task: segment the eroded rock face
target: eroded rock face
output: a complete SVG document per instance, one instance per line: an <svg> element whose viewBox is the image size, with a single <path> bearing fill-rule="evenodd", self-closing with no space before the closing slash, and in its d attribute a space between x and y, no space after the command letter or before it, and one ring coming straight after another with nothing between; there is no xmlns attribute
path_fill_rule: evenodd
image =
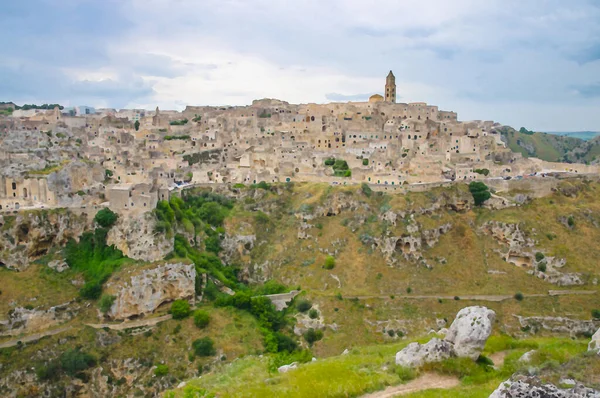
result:
<svg viewBox="0 0 600 398"><path fill-rule="evenodd" d="M169 252L173 251L174 239L168 239L164 233L155 233L156 219L152 213L147 212L137 216L127 217L119 217L118 221L110 230L107 236L107 245L114 245L118 249L122 251L125 256L138 260L149 261L158 261L165 257Z"/></svg>
<svg viewBox="0 0 600 398"><path fill-rule="evenodd" d="M484 347L486 342L490 335L492 330L492 326L495 319L495 312L485 307L479 306L465 307L460 311L449 329L445 339L447 341L453 343L457 356L462 357L467 357L476 360L479 356Z"/></svg>
<svg viewBox="0 0 600 398"><path fill-rule="evenodd" d="M86 228L88 221L85 215L76 215L68 211L49 211L41 210L18 214L14 216L0 216L0 260L7 268L19 271L27 268L32 261L48 253L50 248L63 246L71 238L78 239Z"/></svg>
<svg viewBox="0 0 600 398"><path fill-rule="evenodd" d="M548 398L600 398L600 391L594 390L586 387L580 384L568 389L561 389L551 384L542 383L537 377L524 377L517 380L508 380L502 383L489 397L490 398Z"/></svg>
<svg viewBox="0 0 600 398"><path fill-rule="evenodd" d="M422 366L426 363L437 362L456 356L454 349L453 344L447 341L434 338L424 344L412 343L396 354L395 361L397 365L414 368Z"/></svg>
<svg viewBox="0 0 600 398"><path fill-rule="evenodd" d="M600 356L600 329L598 329L592 337L591 341L588 345L588 351L598 353Z"/></svg>
<svg viewBox="0 0 600 398"><path fill-rule="evenodd" d="M521 328L529 329L532 333L536 333L541 330L546 330L554 333L567 334L573 337L584 335L589 335L595 332L600 325L600 321L571 319L564 317L552 317L538 316L526 317L514 315L518 320Z"/></svg>
<svg viewBox="0 0 600 398"><path fill-rule="evenodd" d="M30 309L19 307L9 312L9 319L4 321L0 321L0 336L18 335L22 333L32 333L47 329L64 321L70 320L75 315L68 309L69 303L65 303L57 306L52 307L46 310Z"/></svg>
<svg viewBox="0 0 600 398"><path fill-rule="evenodd" d="M233 259L238 259L243 256L249 254L254 247L256 239L256 235L233 235L225 234L221 243L222 251L220 254L225 263L231 263Z"/></svg>
<svg viewBox="0 0 600 398"><path fill-rule="evenodd" d="M145 314L151 313L163 303L179 299L193 299L195 295L195 287L196 271L194 265L190 263L179 262L175 263L167 263L156 265L151 268L146 268L141 270L131 266L128 273L113 277L106 285L106 292L115 296L115 301L106 315L113 319L124 319Z"/></svg>

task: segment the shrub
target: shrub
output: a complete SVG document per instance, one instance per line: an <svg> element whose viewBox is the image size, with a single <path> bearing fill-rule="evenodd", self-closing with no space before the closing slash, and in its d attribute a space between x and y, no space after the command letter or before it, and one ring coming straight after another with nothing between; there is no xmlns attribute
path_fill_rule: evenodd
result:
<svg viewBox="0 0 600 398"><path fill-rule="evenodd" d="M537 267L538 271L542 272L546 272L547 266L545 262L541 262L543 263L539 263Z"/></svg>
<svg viewBox="0 0 600 398"><path fill-rule="evenodd" d="M494 362L489 358L483 355L480 355L475 362L481 365L488 366L494 366Z"/></svg>
<svg viewBox="0 0 600 398"><path fill-rule="evenodd" d="M536 261L538 262L542 261L545 257L543 253L540 252L536 252L535 257Z"/></svg>
<svg viewBox="0 0 600 398"><path fill-rule="evenodd" d="M366 166L369 164L369 160L367 159L363 159L362 162L363 165Z"/></svg>
<svg viewBox="0 0 600 398"><path fill-rule="evenodd" d="M173 319L174 319L178 320L183 319L189 316L191 312L189 303L187 301L183 300L176 300L172 303L170 311L171 315L172 313Z"/></svg>
<svg viewBox="0 0 600 398"><path fill-rule="evenodd" d="M105 314L109 311L114 302L116 298L115 296L105 294L101 296L101 297L98 304L101 312Z"/></svg>
<svg viewBox="0 0 600 398"><path fill-rule="evenodd" d="M333 166L335 163L335 158L327 158L329 159L325 159L324 164L327 166Z"/></svg>
<svg viewBox="0 0 600 398"><path fill-rule="evenodd" d="M204 357L211 356L215 355L216 353L213 340L209 337L204 337L193 341L192 346L194 353L198 356Z"/></svg>
<svg viewBox="0 0 600 398"><path fill-rule="evenodd" d="M389 329L388 331L387 329L387 333L390 337L394 337L395 335L395 331L393 329Z"/></svg>
<svg viewBox="0 0 600 398"><path fill-rule="evenodd" d="M82 288L81 288L79 293L82 298L92 300L98 299L101 295L102 291L102 284L97 280L93 280L95 281L86 282Z"/></svg>
<svg viewBox="0 0 600 398"><path fill-rule="evenodd" d="M335 266L335 258L332 256L327 256L324 266L325 269L330 270L334 268Z"/></svg>
<svg viewBox="0 0 600 398"><path fill-rule="evenodd" d="M206 311L200 310L196 310L193 316L194 320L194 324L199 328L203 329L203 328L207 327L210 321L210 316Z"/></svg>
<svg viewBox="0 0 600 398"><path fill-rule="evenodd" d="M372 197L371 196L373 192L369 185L366 183L362 183L361 185L361 189L364 195L368 197Z"/></svg>
<svg viewBox="0 0 600 398"><path fill-rule="evenodd" d="M311 309L308 314L311 319L317 319L319 316L319 314L317 310L315 309Z"/></svg>
<svg viewBox="0 0 600 398"><path fill-rule="evenodd" d="M167 375L169 372L169 368L168 366L163 364L158 364L160 365L157 365L154 371L154 373L157 377L161 377Z"/></svg>
<svg viewBox="0 0 600 398"><path fill-rule="evenodd" d="M406 291L408 294L412 293L412 288L411 287L407 287Z"/></svg>
<svg viewBox="0 0 600 398"><path fill-rule="evenodd" d="M475 169L474 172L480 174L484 175L485 176L489 175L489 169L485 169L485 168L483 169Z"/></svg>
<svg viewBox="0 0 600 398"><path fill-rule="evenodd" d="M480 206L487 200L491 197L491 193L489 192L489 188L482 182L474 181L469 184L469 190L473 197L476 206Z"/></svg>
<svg viewBox="0 0 600 398"><path fill-rule="evenodd" d="M567 222L568 226L572 228L575 224L575 220L574 220L573 216L569 216L567 220Z"/></svg>
<svg viewBox="0 0 600 398"><path fill-rule="evenodd" d="M104 228L110 228L116 221L118 217L117 214L112 211L108 208L103 208L95 215L94 220L99 225Z"/></svg>
<svg viewBox="0 0 600 398"><path fill-rule="evenodd" d="M396 374L400 379L403 382L407 382L416 378L417 374L416 370L410 367L396 366L394 370Z"/></svg>
<svg viewBox="0 0 600 398"><path fill-rule="evenodd" d="M591 311L592 317L595 319L600 319L600 309L595 309Z"/></svg>
<svg viewBox="0 0 600 398"><path fill-rule="evenodd" d="M140 124L139 120L136 120L134 124L134 127L136 131L139 131Z"/></svg>
<svg viewBox="0 0 600 398"><path fill-rule="evenodd" d="M43 364L36 367L36 374L39 380L44 381L57 380L60 376L61 368L59 362L55 361L51 361L46 365Z"/></svg>
<svg viewBox="0 0 600 398"><path fill-rule="evenodd" d="M524 299L524 295L520 292L519 292L515 294L514 297L517 301L522 301Z"/></svg>
<svg viewBox="0 0 600 398"><path fill-rule="evenodd" d="M341 292L337 292L335 296L337 299L341 301L342 299L343 301L343 297L341 293Z"/></svg>
<svg viewBox="0 0 600 398"><path fill-rule="evenodd" d="M454 296L454 300L458 301L459 299L460 301L460 297L458 296Z"/></svg>
<svg viewBox="0 0 600 398"><path fill-rule="evenodd" d="M313 343L322 339L323 337L323 332L320 330L314 330L313 328L309 328L303 335L304 338L308 344L312 346Z"/></svg>
<svg viewBox="0 0 600 398"><path fill-rule="evenodd" d="M311 309L312 307L312 303L309 301L305 299L302 299L301 301L300 299L296 305L296 309L301 312L305 312Z"/></svg>
<svg viewBox="0 0 600 398"><path fill-rule="evenodd" d="M88 369L96 364L96 359L91 355L85 352L83 352L77 349L70 349L63 353L60 357L60 363L62 368L66 373L70 375L74 375L79 372Z"/></svg>

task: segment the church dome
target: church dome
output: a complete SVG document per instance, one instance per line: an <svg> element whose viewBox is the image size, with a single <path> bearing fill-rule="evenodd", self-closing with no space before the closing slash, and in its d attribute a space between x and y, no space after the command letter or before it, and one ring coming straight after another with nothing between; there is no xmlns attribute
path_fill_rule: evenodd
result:
<svg viewBox="0 0 600 398"><path fill-rule="evenodd" d="M369 102L371 103L382 102L384 100L383 96L379 95L380 94L375 94L369 97Z"/></svg>

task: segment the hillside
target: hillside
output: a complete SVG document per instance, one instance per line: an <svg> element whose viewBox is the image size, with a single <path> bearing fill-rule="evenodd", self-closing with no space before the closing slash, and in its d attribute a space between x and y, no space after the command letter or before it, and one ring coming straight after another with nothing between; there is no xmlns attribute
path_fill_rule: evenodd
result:
<svg viewBox="0 0 600 398"><path fill-rule="evenodd" d="M540 365L551 359L559 364L578 359L599 324L590 318L597 305L600 252L595 248L600 238L600 183L578 179L558 181L552 195L540 198L526 191L500 192L509 205L496 198L483 208L475 208L466 184L398 195L373 192L366 186L333 186L322 184L239 185L190 190L159 205L150 224L136 224L138 229L174 245L163 261L151 262L127 259L106 241L106 230L117 228L126 220L100 227L66 211L57 214L38 210L26 216L3 216L1 250L21 250L37 260L19 272L0 266L2 314L43 310L66 303L48 330L62 330L55 335L27 343L26 331L0 337L0 341L0 391L4 395L57 395L66 388L74 395L94 391L109 395L157 395L189 379L190 394L203 390L222 396L276 396L283 392L290 396L311 396L301 387L313 383L328 391L327 396L355 396L407 380L392 367L394 353L411 342L449 325L462 307L484 305L496 312L493 334L484 355L505 352L505 366L483 377L480 368L468 368L465 373L449 372L462 380L447 396L485 397L518 368L514 361L532 346L541 349ZM196 327L193 315L182 320L170 319L168 302L123 324L103 310L103 294L119 298L107 305L130 305L130 311L148 304L118 292L132 289L153 298L160 285L137 286L150 278L149 271L163 267L173 270L178 266L193 271L192 290L203 297L196 307L208 314L208 325ZM51 228L45 223L70 225L80 241L53 245L35 239L39 228ZM286 311L276 311L262 295L299 289L301 293ZM278 375L272 371L285 363L310 361L313 356L318 359L293 373ZM213 349L206 357L193 341L210 337ZM70 267L60 273L48 266L64 257ZM600 382L584 372L575 372L580 380L597 387ZM103 290L90 299L90 285ZM339 356L347 348L351 354Z"/></svg>
<svg viewBox="0 0 600 398"><path fill-rule="evenodd" d="M505 126L498 130L502 133L503 140L512 151L523 154L524 157L536 157L547 161L556 162L583 163L592 163L597 162L600 151L600 138L596 137L589 140L585 140L566 135L561 135L538 132L528 132L518 131L509 127Z"/></svg>

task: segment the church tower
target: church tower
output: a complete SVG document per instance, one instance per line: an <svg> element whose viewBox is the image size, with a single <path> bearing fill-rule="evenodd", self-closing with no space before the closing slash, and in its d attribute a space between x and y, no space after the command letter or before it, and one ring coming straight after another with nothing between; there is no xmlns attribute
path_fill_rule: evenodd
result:
<svg viewBox="0 0 600 398"><path fill-rule="evenodd" d="M386 78L385 93L385 102L390 102L395 103L396 101L396 90L395 77L391 70L390 71Z"/></svg>

